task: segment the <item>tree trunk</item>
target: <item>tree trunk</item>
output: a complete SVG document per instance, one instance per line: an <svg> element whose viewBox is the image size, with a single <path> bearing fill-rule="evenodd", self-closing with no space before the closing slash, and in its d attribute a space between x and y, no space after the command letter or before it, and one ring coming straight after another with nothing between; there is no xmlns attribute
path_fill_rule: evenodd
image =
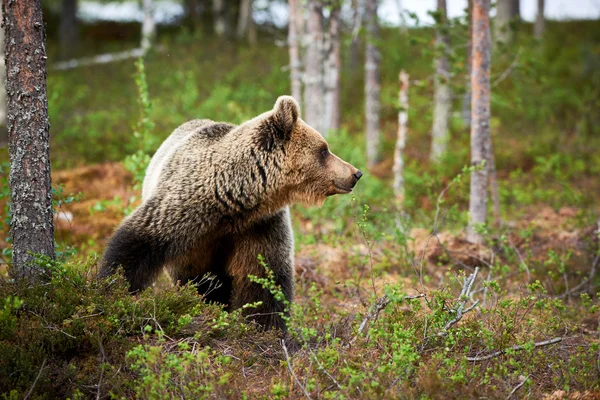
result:
<svg viewBox="0 0 600 400"><path fill-rule="evenodd" d="M349 52L349 68L353 75L357 71L358 67L360 36L359 36L362 19L360 13L359 7L358 0L352 0L351 4L352 8L352 35L350 47Z"/></svg>
<svg viewBox="0 0 600 400"><path fill-rule="evenodd" d="M534 33L536 38L540 39L543 37L545 30L545 20L544 16L545 2L544 0L538 0L537 3L538 8L537 9L536 22L535 20Z"/></svg>
<svg viewBox="0 0 600 400"><path fill-rule="evenodd" d="M46 89L46 67L45 28L40 0L20 1L3 0L3 11L6 42L5 56L7 76L9 151L11 166L9 180L11 191L11 229L13 253L11 274L15 277L35 278L43 271L34 264L35 258L32 254L40 254L55 259L54 235L50 167L48 111Z"/></svg>
<svg viewBox="0 0 600 400"><path fill-rule="evenodd" d="M471 176L469 209L470 217L467 235L467 240L473 243L483 243L483 236L477 232L477 228L485 224L487 215L487 193L491 151L490 122L490 77L491 55L491 41L489 25L489 18L490 0L473 0L473 40L472 90L472 114L471 137L471 166L479 166L485 162L484 167L472 172Z"/></svg>
<svg viewBox="0 0 600 400"><path fill-rule="evenodd" d="M437 26L436 48L439 53L439 57L436 62L435 90L434 97L435 101L434 110L432 136L432 144L430 157L432 161L437 162L445 155L449 138L449 123L452 101L452 93L449 85L450 71L450 67L448 59L448 54L450 43L450 39L447 30L447 13L446 0L437 0L437 11L441 17Z"/></svg>
<svg viewBox="0 0 600 400"><path fill-rule="evenodd" d="M324 99L323 125L326 130L337 130L340 126L340 69L341 65L340 54L340 7L338 6L332 9L330 13L329 26L329 34L324 44L327 54L324 75L324 85L325 91L323 101Z"/></svg>
<svg viewBox="0 0 600 400"><path fill-rule="evenodd" d="M379 99L380 91L380 78L379 74L380 54L377 46L379 38L379 29L377 16L378 0L366 0L366 7L367 39L366 49L365 72L365 85L366 99L365 103L366 119L367 162L368 167L372 167L379 162L381 158L380 147L380 134L379 130L380 116L380 103Z"/></svg>
<svg viewBox="0 0 600 400"><path fill-rule="evenodd" d="M245 37L247 37L248 43L253 46L256 44L256 31L254 25L252 12L253 10L253 0L241 0L240 4L238 20L237 31L237 38L241 40ZM290 14L290 20L292 17Z"/></svg>
<svg viewBox="0 0 600 400"><path fill-rule="evenodd" d="M61 5L61 13L59 31L60 58L64 60L73 57L77 49L79 41L79 29L77 17L77 0L62 0Z"/></svg>
<svg viewBox="0 0 600 400"><path fill-rule="evenodd" d="M216 35L220 37L224 37L228 30L227 22L227 16L225 4L225 0L213 0L213 9L214 27L214 31Z"/></svg>
<svg viewBox="0 0 600 400"><path fill-rule="evenodd" d="M326 136L326 132L322 125L323 74L323 56L322 52L323 42L323 27L322 2L319 0L310 0L308 3L308 11L307 30L308 42L305 62L304 81L305 89L304 94L305 114L305 121L322 134Z"/></svg>
<svg viewBox="0 0 600 400"><path fill-rule="evenodd" d="M156 26L154 18L154 7L153 0L143 0L143 7L144 17L142 25L141 36L141 47L143 52L145 53L151 48L156 36Z"/></svg>
<svg viewBox="0 0 600 400"><path fill-rule="evenodd" d="M300 5L300 0L289 0L289 11L288 34L288 38L290 62L291 85L292 91L292 95L302 106L302 69L300 51L300 38L301 30L298 29L299 25L298 20L302 17Z"/></svg>
<svg viewBox="0 0 600 400"><path fill-rule="evenodd" d="M6 137L4 135L4 128L6 125L6 118L7 106L6 101L5 70L5 60L4 53L5 49L4 30L0 28L0 146L2 145L3 141ZM2 19L2 14L4 13L0 12L0 22Z"/></svg>
<svg viewBox="0 0 600 400"><path fill-rule="evenodd" d="M496 8L497 10L495 24L495 40L504 43L508 43L512 41L513 35L513 28L510 24L520 17L519 0L498 0Z"/></svg>
<svg viewBox="0 0 600 400"><path fill-rule="evenodd" d="M500 227L502 223L500 207L500 203L499 184L497 178L497 174L495 160L495 156L491 148L490 150L489 159L490 157L489 170L489 184L492 202L492 207L494 224L496 227Z"/></svg>
<svg viewBox="0 0 600 400"><path fill-rule="evenodd" d="M394 176L394 182L393 187L397 203L401 206L404 200L404 177L403 166L404 168L403 154L406 142L408 118L408 100L409 78L408 74L403 69L399 76L400 83L399 98L398 128L397 139L394 154L394 164L393 168Z"/></svg>
<svg viewBox="0 0 600 400"><path fill-rule="evenodd" d="M467 16L468 30L468 38L466 50L467 52L466 57L467 79L465 91L463 98L462 111L462 115L463 123L465 127L471 127L471 84L472 50L472 0L468 0Z"/></svg>

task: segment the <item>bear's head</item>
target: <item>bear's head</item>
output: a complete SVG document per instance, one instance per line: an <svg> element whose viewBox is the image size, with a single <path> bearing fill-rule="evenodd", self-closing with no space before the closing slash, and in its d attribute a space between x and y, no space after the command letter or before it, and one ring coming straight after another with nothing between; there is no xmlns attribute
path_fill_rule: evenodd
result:
<svg viewBox="0 0 600 400"><path fill-rule="evenodd" d="M272 111L266 114L267 118L263 120L258 129L260 145L262 149L269 153L277 153L281 167L280 184L288 188L290 202L297 202L307 205L321 205L327 197L332 195L350 193L362 175L361 171L341 159L330 151L328 144L321 134L304 122L299 116L300 111L299 106L295 99L290 96L280 96L276 102Z"/></svg>

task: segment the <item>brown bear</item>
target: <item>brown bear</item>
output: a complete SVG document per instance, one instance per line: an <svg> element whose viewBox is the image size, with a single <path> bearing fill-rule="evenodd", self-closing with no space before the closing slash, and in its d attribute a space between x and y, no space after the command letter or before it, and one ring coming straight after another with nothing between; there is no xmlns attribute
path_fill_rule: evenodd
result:
<svg viewBox="0 0 600 400"><path fill-rule="evenodd" d="M158 149L147 170L143 186L142 204L122 222L108 243L101 265L101 276L109 276L121 265L132 292L149 287L164 266L174 282L195 282L207 300L223 303L230 309L236 309L248 303L263 302L251 311L254 319L265 328L285 328L282 317L285 306L274 298L270 291L249 280L248 275L266 276L257 258L260 254L274 274L275 283L280 286L288 301L292 302L294 289L294 244L288 204L321 205L328 196L350 192L362 175L360 171L330 152L327 143L321 135L299 118L299 106L291 96L281 96L272 110L238 126L206 120L190 121L177 128ZM210 287L202 277L210 273L220 281L220 288Z"/></svg>

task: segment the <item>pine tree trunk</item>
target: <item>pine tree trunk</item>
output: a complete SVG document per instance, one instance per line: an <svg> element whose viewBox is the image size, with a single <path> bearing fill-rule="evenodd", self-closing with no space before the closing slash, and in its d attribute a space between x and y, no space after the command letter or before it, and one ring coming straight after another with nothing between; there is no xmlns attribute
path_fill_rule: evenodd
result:
<svg viewBox="0 0 600 400"><path fill-rule="evenodd" d="M291 82L292 95L302 106L302 66L300 52L300 36L302 32L299 29L299 25L298 20L302 17L300 5L300 0L289 0L289 11L288 34Z"/></svg>
<svg viewBox="0 0 600 400"><path fill-rule="evenodd" d="M450 40L447 31L447 13L446 0L437 0L437 10L440 15L440 22L437 28L436 46L440 54L436 62L435 92L434 97L435 101L434 110L432 136L432 144L430 157L432 161L437 162L443 157L446 152L449 139L449 124L452 101L452 93L449 85L450 71L450 67L448 59L448 52L450 44Z"/></svg>
<svg viewBox="0 0 600 400"><path fill-rule="evenodd" d="M4 52L5 50L4 29L0 28L0 133L0 146L2 145L4 138L4 128L6 125L6 119L7 105L5 79L5 61ZM2 12L0 12L0 22L2 19Z"/></svg>
<svg viewBox="0 0 600 400"><path fill-rule="evenodd" d="M544 15L545 5L545 0L537 0L537 7L538 5L536 19L534 29L534 34L536 38L540 39L543 37L545 30L545 19Z"/></svg>
<svg viewBox="0 0 600 400"><path fill-rule="evenodd" d="M366 119L367 163L370 168L379 162L381 158L380 147L380 102L379 98L380 92L380 78L379 74L380 54L377 46L379 38L379 29L377 16L378 0L366 0L366 7L367 38L366 49L365 72L365 87L366 99L365 103Z"/></svg>
<svg viewBox="0 0 600 400"><path fill-rule="evenodd" d="M341 65L340 54L340 6L333 8L330 13L329 24L329 32L324 43L324 47L326 51L325 75L324 84L325 91L324 96L323 126L327 130L335 130L339 129L340 123L340 69Z"/></svg>
<svg viewBox="0 0 600 400"><path fill-rule="evenodd" d="M323 74L323 27L322 4L321 0L309 0L308 5L307 34L308 40L305 62L304 80L305 92L304 90L305 121L325 136L326 132L322 125Z"/></svg>
<svg viewBox="0 0 600 400"><path fill-rule="evenodd" d="M400 83L399 98L398 129L397 137L394 154L394 164L393 168L394 176L394 182L393 187L397 203L401 206L404 199L404 168L403 154L406 142L408 119L408 109L409 105L408 100L409 78L408 74L403 69L399 76Z"/></svg>
<svg viewBox="0 0 600 400"><path fill-rule="evenodd" d="M352 10L352 34L350 47L349 52L349 68L353 75L354 75L358 68L359 58L359 53L360 35L359 35L362 19L360 13L359 7L358 0L352 0L351 4Z"/></svg>
<svg viewBox="0 0 600 400"><path fill-rule="evenodd" d="M471 166L479 166L485 161L485 167L479 169L471 174L469 211L470 217L467 235L467 240L473 243L483 243L483 236L476 231L478 227L485 224L487 215L487 193L491 151L490 122L490 78L491 56L491 41L489 25L489 18L490 0L473 0L473 36L472 94L471 156Z"/></svg>
<svg viewBox="0 0 600 400"><path fill-rule="evenodd" d="M62 0L61 5L61 13L59 31L60 58L64 60L72 57L75 55L79 42L79 29L77 17L77 0Z"/></svg>
<svg viewBox="0 0 600 400"><path fill-rule="evenodd" d="M151 48L156 36L156 26L154 18L154 7L153 0L143 0L143 9L144 17L142 25L141 34L141 47L144 53L151 49Z"/></svg>
<svg viewBox="0 0 600 400"><path fill-rule="evenodd" d="M465 127L471 127L471 80L472 58L472 0L468 0L467 16L468 30L468 38L466 51L467 51L466 57L467 79L465 91L463 98L462 111L462 115L463 123Z"/></svg>
<svg viewBox="0 0 600 400"><path fill-rule="evenodd" d="M12 267L11 272L14 277L34 278L43 271L33 263L34 257L31 253L44 255L54 259L54 235L50 167L48 111L46 89L46 67L45 28L40 0L20 1L12 1L4 0L3 5L4 24L6 43L5 55L7 76L9 150L11 167L9 179L11 190L11 232L13 248Z"/></svg>

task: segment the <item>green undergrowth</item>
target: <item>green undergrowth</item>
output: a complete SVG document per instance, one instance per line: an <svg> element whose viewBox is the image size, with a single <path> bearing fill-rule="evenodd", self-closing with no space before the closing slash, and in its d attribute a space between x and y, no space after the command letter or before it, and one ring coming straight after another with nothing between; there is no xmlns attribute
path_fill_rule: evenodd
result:
<svg viewBox="0 0 600 400"><path fill-rule="evenodd" d="M40 260L45 279L40 285L4 280L0 284L0 394L5 399L29 398L36 399L73 398L130 398L161 399L190 398L301 398L304 392L315 398L445 398L449 392L458 398L481 396L504 398L521 382L520 397L540 398L541 394L561 390L570 392L599 391L598 368L599 341L588 330L597 329L598 305L585 293L574 303L552 298L538 281L509 292L495 280L475 278L469 295L464 294L466 274L456 273L437 290L426 291L423 296L406 296L406 288L399 284L387 284L376 293L366 290L362 295L364 306L357 304L356 311L336 305L316 283L301 282L296 302L291 307L287 336L277 332L260 332L238 312L228 313L217 306L203 303L192 286L147 290L135 296L129 295L122 276L100 280L92 279L91 265L62 264ZM277 296L281 291L268 276L253 279Z"/></svg>

